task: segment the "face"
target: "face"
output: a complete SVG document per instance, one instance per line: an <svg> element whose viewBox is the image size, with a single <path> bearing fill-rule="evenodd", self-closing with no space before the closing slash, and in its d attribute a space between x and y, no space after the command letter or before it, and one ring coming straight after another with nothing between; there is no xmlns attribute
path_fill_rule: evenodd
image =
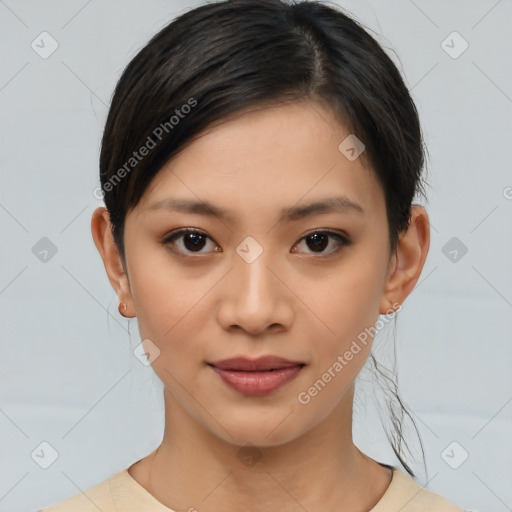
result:
<svg viewBox="0 0 512 512"><path fill-rule="evenodd" d="M137 318L141 339L149 339L161 353L151 364L177 408L213 434L230 442L272 446L299 437L333 413L351 388L371 349L371 336L349 360L343 357L360 335L373 327L384 304L383 292L392 262L390 256L384 194L372 171L364 167L361 157L351 161L337 148L350 133L317 103L296 103L249 112L214 127L197 138L161 170L137 207L127 216L124 235L131 302ZM252 395L232 389L209 363L235 357L257 358L266 354L305 364L289 382L266 394ZM208 202L217 212L178 208L175 201ZM277 428L286 416L294 419L283 428ZM330 202L330 206L307 208L310 204ZM318 378L325 384L308 393Z"/></svg>

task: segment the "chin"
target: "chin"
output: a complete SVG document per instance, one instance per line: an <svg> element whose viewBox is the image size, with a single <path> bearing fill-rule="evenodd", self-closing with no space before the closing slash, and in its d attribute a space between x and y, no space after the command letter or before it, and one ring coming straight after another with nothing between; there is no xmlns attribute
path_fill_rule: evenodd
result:
<svg viewBox="0 0 512 512"><path fill-rule="evenodd" d="M267 447L276 447L285 444L294 440L302 434L298 429L299 425L296 418L292 421L282 420L289 415L294 416L288 412L283 411L283 413L270 415L266 418L262 418L262 415L256 415L246 414L244 418L238 418L231 421L225 417L218 422L227 429L225 430L216 425L214 426L216 435L221 438L227 443L241 447L248 445L264 448Z"/></svg>

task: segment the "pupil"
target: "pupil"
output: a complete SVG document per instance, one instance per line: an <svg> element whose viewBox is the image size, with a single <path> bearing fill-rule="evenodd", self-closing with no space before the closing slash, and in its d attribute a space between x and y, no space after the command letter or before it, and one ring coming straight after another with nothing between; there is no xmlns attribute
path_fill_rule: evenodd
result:
<svg viewBox="0 0 512 512"><path fill-rule="evenodd" d="M314 241L313 242L313 247L309 248L319 249L319 247L322 251L327 246L328 240L327 241L327 236L323 234L314 234L307 238Z"/></svg>
<svg viewBox="0 0 512 512"><path fill-rule="evenodd" d="M187 249L201 249L201 243L204 243L204 236L200 234L198 234L190 233L186 235L184 239L184 243ZM191 242L192 246L188 246L187 242Z"/></svg>

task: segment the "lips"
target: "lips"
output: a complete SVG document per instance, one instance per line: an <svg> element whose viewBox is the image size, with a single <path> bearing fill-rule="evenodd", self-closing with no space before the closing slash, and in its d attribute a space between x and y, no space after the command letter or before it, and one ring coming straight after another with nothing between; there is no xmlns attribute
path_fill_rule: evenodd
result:
<svg viewBox="0 0 512 512"><path fill-rule="evenodd" d="M232 358L207 364L217 373L224 383L232 389L244 395L251 396L262 396L270 394L274 392L298 376L305 364L306 363L288 360L275 356L266 356L256 359L249 359L244 357Z"/></svg>
<svg viewBox="0 0 512 512"><path fill-rule="evenodd" d="M208 364L221 370L242 371L273 371L298 366L305 366L305 363L297 361L292 361L275 356L265 356L255 359L251 359L244 357L240 357L227 359L213 362Z"/></svg>

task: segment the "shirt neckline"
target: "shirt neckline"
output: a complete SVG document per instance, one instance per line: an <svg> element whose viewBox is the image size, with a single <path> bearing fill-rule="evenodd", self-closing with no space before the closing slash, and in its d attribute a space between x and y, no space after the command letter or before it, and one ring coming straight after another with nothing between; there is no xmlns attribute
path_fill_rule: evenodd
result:
<svg viewBox="0 0 512 512"><path fill-rule="evenodd" d="M132 477L127 468L114 475L110 488L113 499L116 505L120 510L124 510L132 504L133 492L135 492L141 503L137 503L137 507L145 506L152 507L152 512L176 512L175 510L167 507L149 492L136 480ZM380 500L367 512L386 512L387 505L391 503L399 490L400 485L407 476L403 474L394 467L382 463L378 463L382 466L392 470L392 478L386 490ZM132 496L127 496L126 489L131 491Z"/></svg>

